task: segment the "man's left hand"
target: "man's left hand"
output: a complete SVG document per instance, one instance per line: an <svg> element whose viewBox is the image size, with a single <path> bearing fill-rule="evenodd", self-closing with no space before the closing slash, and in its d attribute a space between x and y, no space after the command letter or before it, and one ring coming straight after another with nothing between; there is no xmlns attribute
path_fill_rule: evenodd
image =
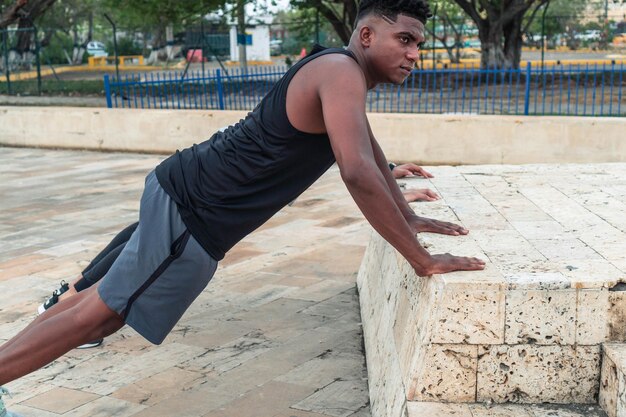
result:
<svg viewBox="0 0 626 417"><path fill-rule="evenodd" d="M392 174L396 179L405 177L420 176L427 178L433 178L433 175L428 172L421 167L416 165L412 163L405 163L407 164L396 165L392 170Z"/></svg>
<svg viewBox="0 0 626 417"><path fill-rule="evenodd" d="M469 231L463 227L456 224L418 216L414 216L409 220L409 224L414 232L426 232L443 234L456 236L461 235L465 235L469 233Z"/></svg>

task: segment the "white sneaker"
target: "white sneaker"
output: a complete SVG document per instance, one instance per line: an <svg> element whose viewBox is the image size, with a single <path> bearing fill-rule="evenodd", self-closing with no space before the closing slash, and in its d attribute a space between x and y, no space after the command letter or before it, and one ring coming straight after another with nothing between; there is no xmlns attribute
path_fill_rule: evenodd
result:
<svg viewBox="0 0 626 417"><path fill-rule="evenodd" d="M38 314L40 315L44 313L48 309L59 302L59 296L63 294L69 290L69 284L65 281L61 281L59 289L53 291L52 295L43 303L38 307Z"/></svg>

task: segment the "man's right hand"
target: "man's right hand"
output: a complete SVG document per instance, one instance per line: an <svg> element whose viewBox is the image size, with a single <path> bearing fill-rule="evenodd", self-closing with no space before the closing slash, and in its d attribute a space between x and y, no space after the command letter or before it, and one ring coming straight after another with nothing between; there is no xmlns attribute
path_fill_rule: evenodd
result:
<svg viewBox="0 0 626 417"><path fill-rule="evenodd" d="M441 254L431 255L431 263L426 267L419 265L413 265L415 272L420 276L429 276L435 274L441 274L456 271L464 271L483 270L485 267L485 261L474 257L461 257L447 253Z"/></svg>

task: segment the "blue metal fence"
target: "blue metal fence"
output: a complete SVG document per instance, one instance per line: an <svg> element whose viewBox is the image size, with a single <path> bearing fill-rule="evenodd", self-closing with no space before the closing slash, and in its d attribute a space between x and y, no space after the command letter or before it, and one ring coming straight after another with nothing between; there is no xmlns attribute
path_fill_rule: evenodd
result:
<svg viewBox="0 0 626 417"><path fill-rule="evenodd" d="M524 69L512 70L486 69L451 69L415 70L402 85L383 84L368 93L367 110L372 112L539 115L626 116L626 68L623 63L613 63L600 65L559 65L543 68L534 68L529 62ZM244 70L237 68L225 72L219 69L204 73L196 72L182 73L176 72L152 73L128 75L119 80L104 76L108 108L209 109L236 110L252 110L286 71L287 67L260 67Z"/></svg>

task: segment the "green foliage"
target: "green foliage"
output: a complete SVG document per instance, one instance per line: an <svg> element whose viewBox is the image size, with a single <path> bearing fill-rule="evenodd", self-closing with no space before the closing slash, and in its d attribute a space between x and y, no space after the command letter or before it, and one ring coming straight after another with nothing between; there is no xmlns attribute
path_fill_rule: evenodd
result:
<svg viewBox="0 0 626 417"><path fill-rule="evenodd" d="M287 55L299 55L302 49L310 50L312 45L316 42L316 25L317 11L311 8L280 11L276 16L275 22L284 27L288 31L288 36L283 41L282 48L282 52ZM319 18L319 43L324 46L333 47L343 46L343 43L329 22L321 16Z"/></svg>
<svg viewBox="0 0 626 417"><path fill-rule="evenodd" d="M68 63L66 53L71 55L73 46L73 41L70 35L62 32L56 31L52 36L48 45L41 48L41 60L43 64L62 65L67 65Z"/></svg>
<svg viewBox="0 0 626 417"><path fill-rule="evenodd" d="M587 5L587 0L551 0L548 7L545 17L545 35L549 38L559 34L565 34L567 31L578 27L578 24ZM528 27L527 33L534 35L541 35L543 7L538 12ZM530 19L530 15L526 15L526 20Z"/></svg>
<svg viewBox="0 0 626 417"><path fill-rule="evenodd" d="M137 0L130 2L122 0L100 0L102 5L103 9L107 11L113 19L119 26L147 30L159 26L174 25L175 28L189 21L197 20L201 16L217 9L225 4L225 0L206 0L184 1L158 0Z"/></svg>
<svg viewBox="0 0 626 417"><path fill-rule="evenodd" d="M142 55L143 51L142 46L136 43L132 38L128 37L117 38L117 43L118 55L122 56L127 55ZM114 45L113 40L106 41L106 49L110 56L114 56Z"/></svg>

